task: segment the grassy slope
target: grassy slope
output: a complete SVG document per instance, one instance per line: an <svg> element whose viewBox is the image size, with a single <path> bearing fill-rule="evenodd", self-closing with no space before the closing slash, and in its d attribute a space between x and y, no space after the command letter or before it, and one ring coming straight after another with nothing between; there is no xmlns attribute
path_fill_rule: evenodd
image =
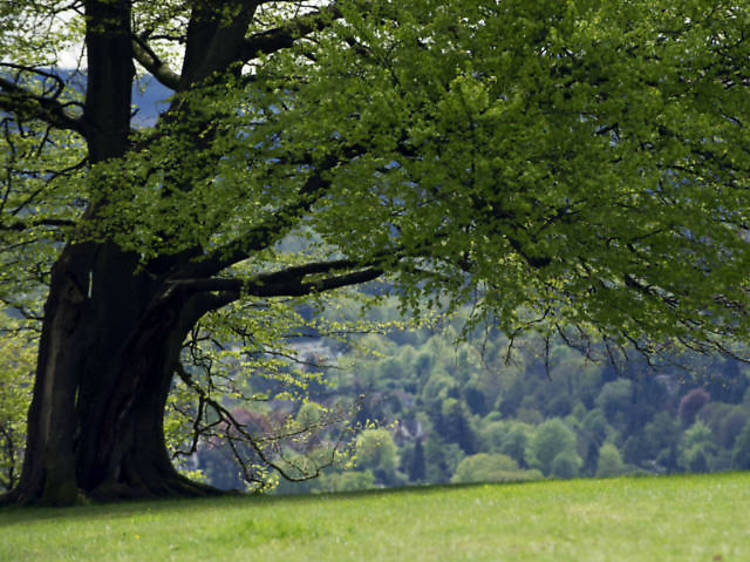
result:
<svg viewBox="0 0 750 562"><path fill-rule="evenodd" d="M545 482L514 485L483 485L451 488L443 487L324 496L230 498L53 509L0 510L0 560L160 560L542 560L702 560L709 561L750 560L750 473L721 475Z"/></svg>

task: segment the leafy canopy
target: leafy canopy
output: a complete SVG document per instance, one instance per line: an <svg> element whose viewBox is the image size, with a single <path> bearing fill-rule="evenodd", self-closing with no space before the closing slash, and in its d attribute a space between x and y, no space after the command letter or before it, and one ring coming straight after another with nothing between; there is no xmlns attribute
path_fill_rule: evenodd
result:
<svg viewBox="0 0 750 562"><path fill-rule="evenodd" d="M3 221L6 249L23 249L26 259L6 250L3 276L6 300L16 299L30 261L48 263L61 238L104 237L138 252L144 261L187 248L221 262L224 277L248 276L277 267L279 240L306 235L309 255L341 257L341 266L372 266L390 272L404 299L416 308L423 294L445 293L454 305L475 299L510 333L531 321L542 329L572 324L607 335L617 342L675 339L697 348L725 348L730 338L748 334L748 250L747 9L737 2L552 2L425 0L407 4L348 1L312 8L290 1L258 6L249 30L258 51L227 66L227 73L189 82L166 68L192 55L179 50L188 7L182 3L133 3L134 54L158 80L177 89L169 117L131 132L132 148L125 157L87 166L76 123L76 74L47 77L40 68L59 62L59 51L80 37L81 17L61 15L69 4L50 2L4 7L4 25L30 18L59 22L51 36L16 30L3 55L5 75L62 106L50 132L41 110L28 108L29 121L6 121L2 154L7 185ZM262 46L262 32L289 22L295 9L298 39L283 49ZM192 7L227 25L243 6L229 3L213 11L199 3ZM2 108L13 108L11 79L3 78ZM81 222L81 209L96 202L101 207L95 221ZM41 146L38 138L48 132L54 136Z"/></svg>
<svg viewBox="0 0 750 562"><path fill-rule="evenodd" d="M703 351L733 352L750 329L748 203L750 16L744 2L699 0L611 2L593 1L458 0L295 2L222 1L96 2L37 0L5 3L0 11L0 126L0 300L37 322L50 270L64 243L115 243L139 257L140 269L175 287L210 293L220 311L204 320L202 329L236 336L260 358L298 317L298 302L278 299L309 297L385 276L407 310L420 312L425 303L457 307L475 303L473 323L488 320L512 335L529 328L586 347L593 336L604 337L611 358L630 344L649 356L670 343ZM81 43L87 30L85 10L131 9L129 39L139 78L157 80L172 91L167 110L152 123L130 119L126 152L110 158L87 119L110 102L92 99L86 69L62 71L63 55ZM269 312L276 320L247 337L247 312ZM179 276L169 277L169 263L180 263ZM132 108L112 107L113 115Z"/></svg>

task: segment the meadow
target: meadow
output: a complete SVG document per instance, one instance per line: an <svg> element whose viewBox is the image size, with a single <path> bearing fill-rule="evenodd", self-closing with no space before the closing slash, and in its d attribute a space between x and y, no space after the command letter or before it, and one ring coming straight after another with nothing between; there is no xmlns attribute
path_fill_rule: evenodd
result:
<svg viewBox="0 0 750 562"><path fill-rule="evenodd" d="M312 496L257 496L79 506L72 508L0 509L0 561L93 560L264 560L326 560L347 561L400 560L451 561L455 560L612 561L660 560L733 561L750 560L750 473L551 481L516 484L485 484L465 486L440 486Z"/></svg>

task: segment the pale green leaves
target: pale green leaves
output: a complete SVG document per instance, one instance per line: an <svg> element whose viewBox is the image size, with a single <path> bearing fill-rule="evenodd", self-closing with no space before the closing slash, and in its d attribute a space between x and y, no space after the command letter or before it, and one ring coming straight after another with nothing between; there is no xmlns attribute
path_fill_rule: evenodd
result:
<svg viewBox="0 0 750 562"><path fill-rule="evenodd" d="M3 310L0 314L0 333L3 343L0 353L0 489L10 490L17 483L20 476L26 437L26 420L25 415L31 401L31 383L35 368L35 339L29 331L23 331L19 322L8 317Z"/></svg>

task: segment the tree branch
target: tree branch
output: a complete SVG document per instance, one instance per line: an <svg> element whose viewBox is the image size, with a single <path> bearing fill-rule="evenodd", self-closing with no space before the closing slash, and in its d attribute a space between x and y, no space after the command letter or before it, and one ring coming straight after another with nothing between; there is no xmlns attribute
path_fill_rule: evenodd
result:
<svg viewBox="0 0 750 562"><path fill-rule="evenodd" d="M0 231L23 231L31 228L40 226L57 227L66 227L71 228L76 226L77 222L73 220L60 218L49 218L37 219L31 218L28 220L21 220L17 219L7 224L0 223Z"/></svg>
<svg viewBox="0 0 750 562"><path fill-rule="evenodd" d="M132 43L133 56L137 62L153 75L155 79L163 85L173 90L177 90L180 82L180 75L171 69L166 63L161 60L142 38L134 37Z"/></svg>
<svg viewBox="0 0 750 562"><path fill-rule="evenodd" d="M81 118L74 115L67 109L71 104L64 104L54 98L37 95L20 86L12 81L0 76L0 110L8 111L26 119L37 119L45 122L53 127L77 132L86 137L86 129Z"/></svg>
<svg viewBox="0 0 750 562"><path fill-rule="evenodd" d="M370 267L338 275L334 275L308 281L303 280L308 276L333 272L355 267L360 264L350 260L334 260L326 262L318 262L292 267L276 272L258 275L250 279L224 278L194 279L177 279L167 282L170 286L168 293L175 289L199 292L220 292L219 301L224 304L245 295L259 297L298 297L363 283L376 279L384 274L386 270L376 267Z"/></svg>
<svg viewBox="0 0 750 562"><path fill-rule="evenodd" d="M340 10L334 3L314 12L301 15L276 28L254 35L245 40L242 46L241 56L244 61L252 60L260 54L271 54L280 50L291 47L296 40L309 34L326 28L335 20L343 17Z"/></svg>
<svg viewBox="0 0 750 562"><path fill-rule="evenodd" d="M252 229L237 239L211 253L197 264L187 264L190 272L199 276L216 274L223 269L247 258L252 252L259 251L271 245L277 240L284 236L292 226L296 218L309 209L313 201L300 200L296 203L288 206L276 213L264 223ZM319 181L327 186L328 182ZM320 190L325 189L322 184Z"/></svg>
<svg viewBox="0 0 750 562"><path fill-rule="evenodd" d="M312 467L302 466L286 456L280 444L282 440L294 439L298 440L330 425L334 422L344 420L341 413L335 413L326 420L299 428L285 428L279 433L267 435L257 438L251 434L246 425L238 420L233 413L196 382L180 361L174 370L188 388L195 392L199 399L198 414L192 419L193 435L190 450L178 452L186 456L193 453L197 450L199 439L204 438L219 437L224 440L230 448L235 459L241 467L244 479L249 483L255 482L264 486L263 480L254 475L251 466L237 444L247 444L261 461L276 471L288 481L302 481L318 476L323 468L331 465L335 458L332 450L329 458L322 462L318 462ZM212 408L217 419L209 423L202 423L202 418L206 418L206 406ZM340 438L333 449L337 448L341 443ZM211 432L215 428L219 428L219 433ZM297 476L291 473L296 470Z"/></svg>

